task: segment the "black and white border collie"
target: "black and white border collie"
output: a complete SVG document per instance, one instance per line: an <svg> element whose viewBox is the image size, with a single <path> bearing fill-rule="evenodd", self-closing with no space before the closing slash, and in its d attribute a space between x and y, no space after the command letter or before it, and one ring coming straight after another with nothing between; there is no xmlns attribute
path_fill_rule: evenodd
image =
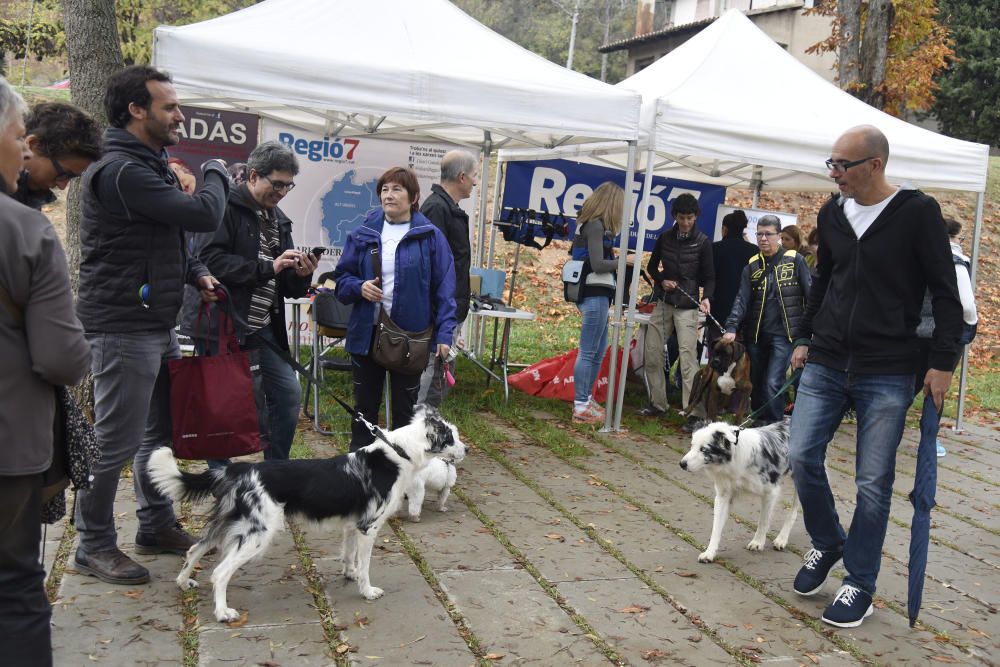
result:
<svg viewBox="0 0 1000 667"><path fill-rule="evenodd" d="M741 430L736 426L722 422L714 422L694 431L691 448L680 461L680 468L692 472L704 469L714 482L715 490L713 526L708 548L697 557L700 562L712 562L716 557L723 529L729 514L731 500L736 493L743 492L757 496L760 501L760 515L756 533L746 548L752 551L760 551L764 548L773 510L780 498L782 481L790 472L788 457L788 425L781 422L758 428ZM798 505L793 484L792 489L792 504L781 529L773 543L774 549L783 550L787 544L791 529L797 517Z"/></svg>
<svg viewBox="0 0 1000 667"><path fill-rule="evenodd" d="M463 460L466 450L455 427L443 419L435 409L419 405L411 424L385 433L392 446L379 440L354 452L329 459L293 460L269 460L258 463L232 463L223 469L194 474L180 471L170 448L160 448L151 455L148 467L151 478L160 492L176 501L216 498L202 538L188 550L185 564L175 581L184 590L198 585L190 576L195 565L211 548L218 548L221 557L211 576L214 589L216 618L221 623L239 618L239 613L227 604L227 585L238 568L265 551L276 533L284 528L286 515L316 522L335 522L343 527L343 576L357 581L361 595L370 600L383 596L383 590L370 584L369 571L372 547L383 522L395 514L413 477L433 456L455 462Z"/></svg>

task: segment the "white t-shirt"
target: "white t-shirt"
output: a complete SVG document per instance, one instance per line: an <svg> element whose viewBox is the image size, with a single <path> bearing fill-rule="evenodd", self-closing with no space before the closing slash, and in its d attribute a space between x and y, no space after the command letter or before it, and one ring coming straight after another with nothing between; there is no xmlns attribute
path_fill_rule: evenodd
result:
<svg viewBox="0 0 1000 667"><path fill-rule="evenodd" d="M386 312L391 314L395 277L395 256L397 247L399 243L411 227L411 222L399 223L391 223L385 219L381 235L382 253L382 276L381 287L383 294L382 303Z"/></svg>
<svg viewBox="0 0 1000 667"><path fill-rule="evenodd" d="M858 204L852 197L846 200L843 207L843 211L855 232L857 238L860 239L863 235L882 212L893 198L900 191L897 188L889 197L875 204L867 206Z"/></svg>
<svg viewBox="0 0 1000 667"><path fill-rule="evenodd" d="M959 297L963 307L963 321L967 324L972 325L978 323L978 315L969 271L964 264L955 263L955 266ZM957 256L966 261L970 259L962 253L962 249L959 244L952 242L951 247L952 254Z"/></svg>

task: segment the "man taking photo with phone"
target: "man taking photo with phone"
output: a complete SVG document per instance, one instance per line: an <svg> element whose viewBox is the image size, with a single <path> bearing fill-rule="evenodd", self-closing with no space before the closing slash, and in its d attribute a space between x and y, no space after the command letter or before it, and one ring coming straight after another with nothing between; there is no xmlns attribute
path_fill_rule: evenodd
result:
<svg viewBox="0 0 1000 667"><path fill-rule="evenodd" d="M248 180L232 189L222 223L213 237L198 255L214 276L229 290L237 338L242 349L259 349L264 391L268 407L271 445L264 453L265 459L288 459L299 414L301 390L292 368L270 345L288 352L284 299L304 297L319 260L317 256L294 249L291 221L277 205L295 187L294 178L300 169L292 151L277 142L269 141L257 146L248 157ZM187 313L184 322L193 322L198 319ZM187 302L185 308L197 308L199 304ZM195 331L183 331L194 337Z"/></svg>

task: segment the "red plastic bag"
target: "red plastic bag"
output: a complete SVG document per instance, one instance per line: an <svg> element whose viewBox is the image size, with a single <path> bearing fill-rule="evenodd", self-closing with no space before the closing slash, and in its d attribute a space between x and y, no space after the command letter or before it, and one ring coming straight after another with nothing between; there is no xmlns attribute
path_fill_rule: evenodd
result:
<svg viewBox="0 0 1000 667"><path fill-rule="evenodd" d="M509 385L536 396L571 401L575 399L574 368L578 354L578 349L574 349L564 354L538 362L517 373L508 377ZM610 346L604 356L592 392L594 401L605 403L609 384ZM619 363L622 358L622 351L619 349Z"/></svg>
<svg viewBox="0 0 1000 667"><path fill-rule="evenodd" d="M220 326L220 337L224 337L217 355L190 357L167 361L171 384L170 392L173 446L176 458L199 460L227 458L255 453L265 448L268 440L261 438L261 422L255 390L255 383L260 390L260 367L256 350L239 351L230 324L229 335L225 337Z"/></svg>

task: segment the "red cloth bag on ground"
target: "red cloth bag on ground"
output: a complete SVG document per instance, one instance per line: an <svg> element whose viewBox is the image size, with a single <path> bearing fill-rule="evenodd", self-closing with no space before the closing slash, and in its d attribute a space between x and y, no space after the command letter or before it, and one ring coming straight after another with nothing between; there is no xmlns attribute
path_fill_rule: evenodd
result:
<svg viewBox="0 0 1000 667"><path fill-rule="evenodd" d="M167 361L171 384L170 392L173 448L176 458L197 460L229 458L258 452L265 448L255 394L255 370L259 384L260 370L256 351L240 351L233 333L231 319L220 310L219 347L217 355L189 357Z"/></svg>
<svg viewBox="0 0 1000 667"><path fill-rule="evenodd" d="M538 362L507 378L509 385L530 394L545 398L552 398L572 402L575 398L574 369L579 349L574 349L564 354ZM610 364L610 347L608 347L602 361L593 389L593 400L603 404L606 400L609 383L608 376ZM619 364L622 358L622 350L619 350Z"/></svg>

